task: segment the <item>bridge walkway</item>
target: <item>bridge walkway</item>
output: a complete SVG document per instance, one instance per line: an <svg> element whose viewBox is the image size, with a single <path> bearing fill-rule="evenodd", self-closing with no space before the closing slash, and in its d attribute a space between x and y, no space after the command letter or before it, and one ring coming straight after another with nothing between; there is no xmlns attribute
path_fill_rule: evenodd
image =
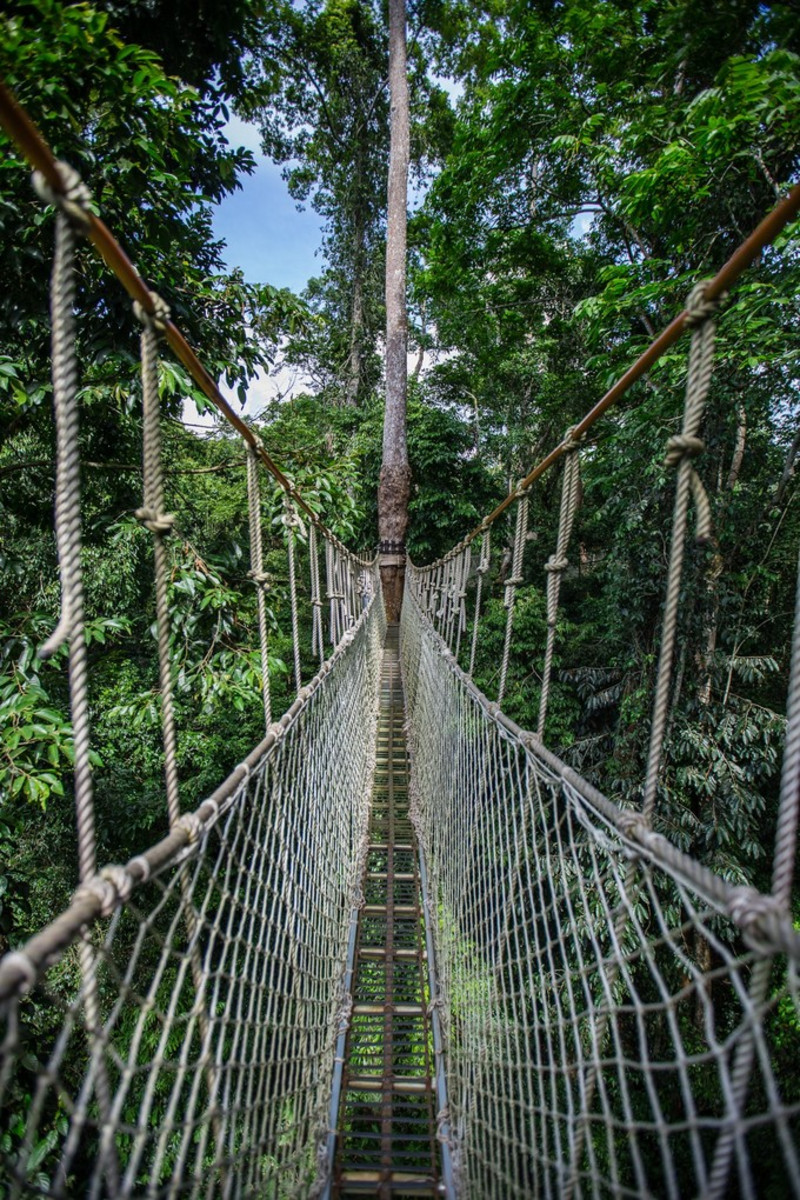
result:
<svg viewBox="0 0 800 1200"><path fill-rule="evenodd" d="M332 1196L422 1197L438 1195L439 1163L431 1022L428 1010L430 994L418 847L409 813L409 768L405 732L405 710L399 659L399 628L395 625L387 629L382 668L375 774L371 800L368 850L352 970L353 1008L345 1046Z"/></svg>

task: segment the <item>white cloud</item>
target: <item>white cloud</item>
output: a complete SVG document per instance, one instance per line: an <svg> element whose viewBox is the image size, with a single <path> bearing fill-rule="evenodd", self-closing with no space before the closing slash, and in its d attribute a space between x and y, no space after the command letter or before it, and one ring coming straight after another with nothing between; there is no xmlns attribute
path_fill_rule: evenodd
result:
<svg viewBox="0 0 800 1200"><path fill-rule="evenodd" d="M252 151L258 159L263 159L259 129L253 124L243 120L235 114L232 113L222 132L233 147L243 147Z"/></svg>

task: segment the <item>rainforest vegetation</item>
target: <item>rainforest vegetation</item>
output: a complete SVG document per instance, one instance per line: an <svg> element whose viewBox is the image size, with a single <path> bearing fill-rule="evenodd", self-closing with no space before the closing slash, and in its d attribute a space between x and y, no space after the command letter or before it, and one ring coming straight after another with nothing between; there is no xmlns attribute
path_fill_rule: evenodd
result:
<svg viewBox="0 0 800 1200"><path fill-rule="evenodd" d="M694 281L712 274L782 193L800 154L800 24L795 6L736 0L710 9L688 0L457 3L420 0L409 11L412 182L409 239L410 374L408 431L413 482L408 552L424 563L462 536L604 391L683 304ZM54 0L10 0L0 25L0 69L61 157L78 167L100 210L211 370L246 397L249 380L279 359L302 367L308 388L262 412L257 422L263 441L335 532L355 548L374 546L382 416L381 355L388 133L385 12L366 0L172 5L125 0L70 5ZM721 317L702 468L714 515L714 547L695 551L685 602L660 820L678 842L729 876L764 883L779 761L796 554L798 248L789 233L740 282ZM31 190L27 171L6 142L0 165L1 646L2 939L19 940L52 914L74 884L64 656L43 664L35 654L59 607L52 523L53 441L49 375L48 277L53 218ZM548 742L612 795L635 802L647 729L672 486L662 449L680 421L686 347L677 346L597 428L583 455L582 499L564 601ZM137 330L126 296L86 246L78 263L87 590L101 859L131 853L163 828L148 536L133 516L141 483ZM257 737L259 674L247 553L242 453L222 422L209 435L181 423L185 397L203 401L181 368L167 358L161 369L170 508L180 515L171 553L181 776L187 806L212 789ZM227 269L211 230L213 206L245 180L254 160L224 136L231 111L254 123L297 200L311 204L325 222L320 272L301 297ZM559 489L545 482L534 490L506 708L522 725L534 722L545 625L543 564L554 544ZM272 530L273 683L278 707L290 698L284 567L277 495ZM511 528L497 538L478 680L491 697L503 624L503 553Z"/></svg>
<svg viewBox="0 0 800 1200"><path fill-rule="evenodd" d="M683 306L694 283L713 274L797 177L800 154L800 14L794 2L695 0L411 0L408 33L412 181L408 236L410 557L420 563L434 559L477 523L596 400ZM103 216L209 368L244 401L254 376L282 361L300 367L308 385L259 414L255 425L266 447L331 529L354 550L375 548L381 447L388 120L386 11L373 0L95 0L5 0L0 18L0 72L61 158L78 168ZM800 526L797 498L800 249L791 229L744 276L721 313L700 468L713 510L713 543L692 549L682 600L677 672L657 819L663 832L722 875L767 889L777 797ZM76 884L65 654L43 663L35 653L57 619L60 593L52 521L54 476L47 296L54 220L31 189L27 169L0 133L0 951L18 944L61 909ZM637 804L649 725L674 478L664 465L665 442L680 428L687 353L682 341L594 428L582 454L582 496L563 593L547 744L615 800ZM151 540L133 515L142 500L138 329L126 297L87 245L79 249L78 328L82 407L83 509L99 859L121 861L164 834ZM166 356L161 368L168 509L177 514L170 582L182 804L194 808L261 737L260 684L242 447L222 421L200 431L183 420L186 398L205 403L182 368ZM254 124L297 201L311 205L324 222L319 272L301 296L230 269L212 231L213 207L248 178L254 158L225 138L231 112ZM535 725L546 624L544 563L555 547L559 473L534 487L505 710L524 727ZM267 497L273 704L278 713L293 699L281 496ZM496 694L512 524L497 528L476 676L489 698Z"/></svg>

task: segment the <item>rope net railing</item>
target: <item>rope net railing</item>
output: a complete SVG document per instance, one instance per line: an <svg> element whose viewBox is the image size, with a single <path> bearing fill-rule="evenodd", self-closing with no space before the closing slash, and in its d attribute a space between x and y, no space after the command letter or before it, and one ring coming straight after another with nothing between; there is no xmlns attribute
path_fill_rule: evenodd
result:
<svg viewBox="0 0 800 1200"><path fill-rule="evenodd" d="M412 578L404 600L402 638L417 820L429 875L428 913L434 914L439 1006L445 1041L451 1146L462 1196L749 1196L763 1195L759 1176L767 1173L773 1195L800 1195L797 1150L800 1097L780 1093L781 1027L800 1016L800 939L786 910L749 889L733 887L681 853L633 814L614 805L496 709L473 685L424 616Z"/></svg>
<svg viewBox="0 0 800 1200"><path fill-rule="evenodd" d="M362 873L383 627L380 600L376 598L334 656L257 749L196 812L180 819L165 841L121 867L106 868L52 926L0 965L0 990L19 992L18 970L23 969L27 994L6 1000L8 1022L0 1103L11 1116L3 1152L6 1196L310 1196L322 1175L335 1042L344 998L340 992L353 901ZM91 968L80 983L77 952L85 944L91 955ZM59 961L35 987L35 976L57 957ZM91 1014L86 997L97 996Z"/></svg>
<svg viewBox="0 0 800 1200"><path fill-rule="evenodd" d="M0 1104L8 1118L0 1142L0 1195L6 1200L21 1196L307 1196L324 1190L329 1169L328 1116L336 1039L347 1004L343 983L351 918L363 874L385 618L376 563L349 552L267 454L257 433L236 417L171 321L168 306L146 287L108 230L91 211L88 191L71 167L56 162L25 115L0 88L0 116L38 168L33 181L42 199L57 211L51 290L52 366L56 443L55 525L61 587L61 615L39 653L42 660L68 648L79 886L67 908L39 933L0 960L0 1006L4 1020ZM152 535L157 688L164 771L164 837L123 864L98 869L91 721L93 697L87 651L81 522L79 373L75 344L75 250L82 236L93 239L133 297L134 314L141 324L142 494L132 498L137 521ZM264 710L256 747L213 794L188 813L182 795L173 578L180 554L172 548L190 515L165 511L167 498L179 495L165 469L159 391L160 341L167 341L244 441L251 580L256 595L249 648ZM275 721L270 673L276 559L285 554L280 583L291 660L288 710ZM263 496L260 475L266 466L283 498L277 533L270 533L275 499Z"/></svg>
<svg viewBox="0 0 800 1200"><path fill-rule="evenodd" d="M436 563L408 567L401 630L415 817L428 875L427 911L433 928L448 1091L449 1141L460 1195L474 1197L729 1196L800 1195L800 1096L796 1083L796 1031L800 1025L800 937L793 923L793 885L800 792L800 578L791 653L783 771L777 804L772 884L764 891L721 877L663 835L664 766L685 648L679 652L683 606L692 589L688 562L707 595L720 575L715 563L701 575L703 549L715 549L711 506L702 481L703 420L713 369L716 311L739 272L798 210L798 186L715 277L694 287L685 310L621 380L467 537ZM677 474L648 747L639 783L610 798L544 746L560 626L560 598L580 496L579 464L588 430L686 327L691 330L682 428L667 440L665 465ZM561 500L553 552L543 563L544 642L526 669L539 704L533 734L504 715L520 595L533 591L524 569L534 482L562 457ZM485 613L495 569L505 612L491 630ZM491 700L475 682L482 644L488 637ZM492 544L502 532L508 520L502 563L492 565ZM706 705L709 685L701 679L697 702ZM697 552L688 550L692 514Z"/></svg>

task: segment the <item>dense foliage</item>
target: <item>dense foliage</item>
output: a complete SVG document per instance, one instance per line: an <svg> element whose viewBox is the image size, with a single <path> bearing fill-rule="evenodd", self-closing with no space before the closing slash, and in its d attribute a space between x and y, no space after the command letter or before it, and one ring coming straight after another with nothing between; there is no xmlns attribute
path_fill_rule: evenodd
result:
<svg viewBox="0 0 800 1200"><path fill-rule="evenodd" d="M412 557L427 561L446 551L566 431L682 306L693 282L714 272L796 176L800 154L800 23L793 3L674 1L420 0L411 13L412 152L419 187L412 210L410 304L419 358L409 401ZM373 544L382 413L380 391L387 115L385 14L368 0L203 4L10 0L0 21L0 70L58 152L80 170L102 212L213 372L239 391L280 352L304 367L315 387L262 413L258 427L267 447L344 540L356 548ZM658 821L676 842L731 878L768 886L800 523L796 505L799 252L791 230L746 275L723 310L700 468L713 506L715 541L690 553ZM0 950L25 938L64 902L75 882L69 768L72 751L63 654L45 665L35 655L59 608L53 522L47 294L53 222L0 134L0 513ZM686 346L676 347L593 432L583 452L583 498L565 583L547 741L619 801L637 804L648 730L674 479L662 464L666 439L680 427ZM101 858L122 859L164 831L149 540L133 516L141 486L136 331L126 299L87 247L80 248L78 301L89 645ZM260 736L259 680L241 448L221 428L202 436L179 422L183 398L195 395L181 368L165 361L162 372L169 507L179 518L170 553L181 777L185 807L209 792ZM225 142L229 108L258 123L266 151L285 166L292 195L314 204L325 221L324 268L302 299L226 270L211 231L211 210L252 168L251 156ZM545 562L556 542L558 475L534 491L505 709L526 727L535 724L545 632ZM275 708L291 699L285 563L279 496L266 496ZM491 698L496 689L504 622L503 583L513 531L506 518L497 525L476 677Z"/></svg>

